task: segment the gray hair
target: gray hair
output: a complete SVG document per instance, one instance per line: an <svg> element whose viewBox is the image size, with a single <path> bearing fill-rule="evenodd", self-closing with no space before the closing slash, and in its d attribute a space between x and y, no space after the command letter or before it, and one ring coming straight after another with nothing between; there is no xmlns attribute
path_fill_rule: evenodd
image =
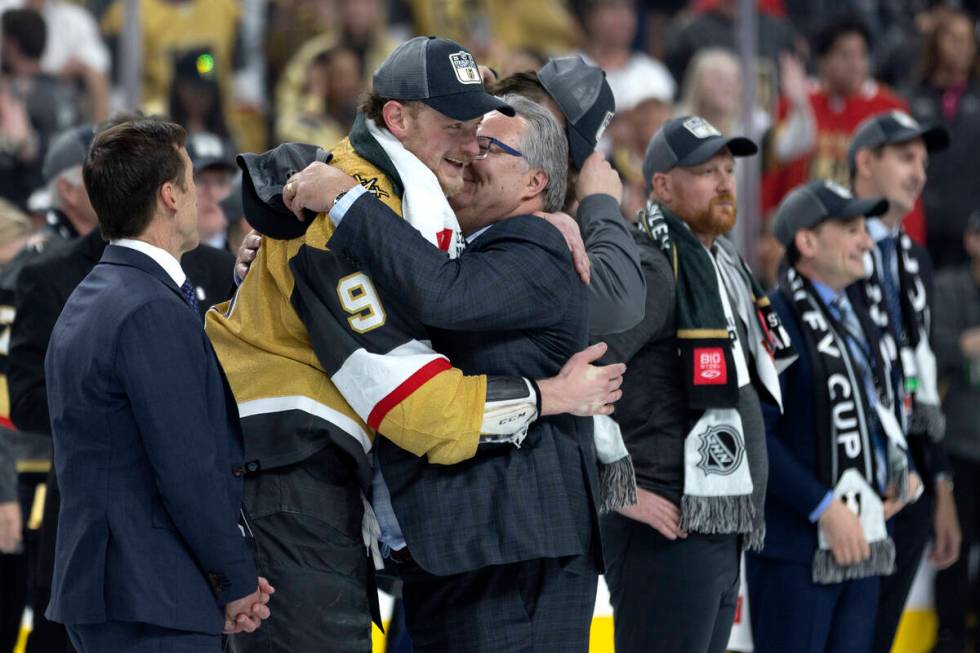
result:
<svg viewBox="0 0 980 653"><path fill-rule="evenodd" d="M82 163L64 169L48 182L47 188L49 195L51 208L56 209L61 209L63 208L60 194L57 187L59 181L63 180L74 187L83 186Z"/></svg>
<svg viewBox="0 0 980 653"><path fill-rule="evenodd" d="M539 104L525 97L513 94L509 94L501 98L515 109L517 115L529 123L518 148L524 154L524 161L528 168L543 170L548 177L548 182L543 191L544 210L549 212L560 211L564 205L567 185L568 159L568 145L564 132L550 111Z"/></svg>

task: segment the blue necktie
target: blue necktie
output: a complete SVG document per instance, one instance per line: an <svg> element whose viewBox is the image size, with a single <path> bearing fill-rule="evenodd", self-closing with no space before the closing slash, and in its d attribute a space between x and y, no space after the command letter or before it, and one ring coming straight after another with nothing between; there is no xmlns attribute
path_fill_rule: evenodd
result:
<svg viewBox="0 0 980 653"><path fill-rule="evenodd" d="M193 309L196 315L200 316L200 311L195 290L189 279L185 279L180 288L181 292L189 306Z"/></svg>
<svg viewBox="0 0 980 653"><path fill-rule="evenodd" d="M879 250L881 254L882 266L881 276L891 331L900 343L903 333L902 313L897 275L893 275L893 263L897 254L897 238L893 236L888 236L879 241Z"/></svg>
<svg viewBox="0 0 980 653"><path fill-rule="evenodd" d="M857 372L861 376L871 413L868 418L877 465L876 467L877 475L876 481L880 489L884 489L887 482L887 452L875 407L879 400L872 372L873 359L870 347L858 318L846 295L841 294L830 303L836 311L839 319L845 331L845 338Z"/></svg>

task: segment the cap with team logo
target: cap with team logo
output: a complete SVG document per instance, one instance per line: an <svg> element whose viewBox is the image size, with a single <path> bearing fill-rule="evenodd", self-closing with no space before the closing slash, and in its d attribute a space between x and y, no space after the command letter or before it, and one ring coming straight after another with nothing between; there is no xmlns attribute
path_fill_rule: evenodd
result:
<svg viewBox="0 0 980 653"><path fill-rule="evenodd" d="M219 168L233 171L237 170L235 159L236 155L230 142L213 133L207 132L199 132L188 136L186 144L186 149L193 165L193 172L197 173L210 168Z"/></svg>
<svg viewBox="0 0 980 653"><path fill-rule="evenodd" d="M945 150L950 142L950 135L947 129L941 125L921 124L914 118L903 111L894 110L873 115L862 122L856 129L852 137L847 154L851 173L856 169L856 153L862 149L874 149L884 145L903 143L918 138L922 139L929 153Z"/></svg>
<svg viewBox="0 0 980 653"><path fill-rule="evenodd" d="M418 100L454 120L470 120L494 110L513 117L515 111L504 102L486 92L477 63L471 53L458 43L444 38L420 36L404 42L395 49L373 75L373 89L380 97L396 100Z"/></svg>
<svg viewBox="0 0 980 653"><path fill-rule="evenodd" d="M643 175L648 187L652 184L652 178L655 173L668 171L675 167L689 167L702 164L727 147L734 157L752 156L758 152L758 147L753 141L745 137L725 137L708 121L698 116L682 116L667 121L656 133L647 146L643 163Z"/></svg>
<svg viewBox="0 0 980 653"><path fill-rule="evenodd" d="M592 151L615 115L615 104L612 90L607 81L605 73L601 68L587 64L579 55L550 59L538 72L538 78L544 88L555 101L566 118L566 133L574 166L579 170Z"/></svg>
<svg viewBox="0 0 980 653"><path fill-rule="evenodd" d="M827 219L841 219L845 220L861 216L868 217L877 216L886 212L889 206L888 201L882 197L858 199L847 189L832 181L826 180L818 180L796 187L781 202L776 213L773 232L778 242L788 247L793 240L797 231L804 229L812 229Z"/></svg>

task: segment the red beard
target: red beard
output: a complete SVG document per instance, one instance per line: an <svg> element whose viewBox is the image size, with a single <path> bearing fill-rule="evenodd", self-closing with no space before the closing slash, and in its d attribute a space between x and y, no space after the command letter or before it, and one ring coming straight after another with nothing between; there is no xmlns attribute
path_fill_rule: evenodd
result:
<svg viewBox="0 0 980 653"><path fill-rule="evenodd" d="M734 226L736 222L736 209L734 197L725 193L710 200L707 209L687 220L693 233L714 236L718 236L728 233Z"/></svg>

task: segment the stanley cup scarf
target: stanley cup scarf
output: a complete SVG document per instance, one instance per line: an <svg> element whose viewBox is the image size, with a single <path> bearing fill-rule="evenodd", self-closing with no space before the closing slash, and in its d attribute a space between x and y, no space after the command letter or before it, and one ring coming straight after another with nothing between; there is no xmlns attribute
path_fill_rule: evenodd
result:
<svg viewBox="0 0 980 653"><path fill-rule="evenodd" d="M671 262L676 285L676 333L682 373L693 425L685 439L684 493L681 502L681 528L702 533L749 533L747 547L761 548L763 532L751 501L753 488L741 419L737 410L738 384L734 350L719 272L709 254L682 221L664 212L658 204L651 202L639 215L639 224ZM737 254L726 251L727 260L735 259L741 281L751 291L757 324L747 324L748 342L743 343L746 352L751 351L756 365L756 375L766 393L775 403L780 404L777 365L790 360L794 356L788 337L777 315Z"/></svg>
<svg viewBox="0 0 980 653"><path fill-rule="evenodd" d="M891 272L880 269L882 259L869 254L868 276L861 286L872 319L881 330L883 343L890 365L901 374L901 389L903 394L898 403L902 419L910 433L924 432L934 439L941 439L943 430L937 381L935 356L929 344L929 333L931 326L931 315L919 262L912 250L912 241L903 230L898 232L896 257L899 286L898 291L902 324L896 329L891 323L882 276Z"/></svg>
<svg viewBox="0 0 980 653"><path fill-rule="evenodd" d="M833 488L835 500L841 500L858 516L871 551L868 559L853 565L837 565L821 528L818 539L819 545L812 563L812 582L823 584L892 573L895 568L895 545L886 532L882 498L874 488L877 468L872 441L872 430L880 421L883 429L891 413L869 404L862 375L851 355L842 326L833 317L818 297L811 283L793 268L789 268L780 276L779 291L789 298L798 319L813 369L812 385L815 403L815 440L818 478L828 487ZM877 393L883 405L891 406L885 363L877 351L873 357L880 373L874 375ZM894 464L898 459L889 453L889 461Z"/></svg>

